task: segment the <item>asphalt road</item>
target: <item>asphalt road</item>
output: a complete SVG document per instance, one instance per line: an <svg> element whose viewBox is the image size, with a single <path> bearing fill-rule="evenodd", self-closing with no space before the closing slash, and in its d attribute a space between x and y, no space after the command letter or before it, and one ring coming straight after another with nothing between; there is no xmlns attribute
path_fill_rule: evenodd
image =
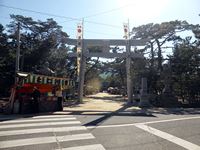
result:
<svg viewBox="0 0 200 150"><path fill-rule="evenodd" d="M96 137L97 141L103 145L107 150L165 150L169 150L173 149L180 150L188 149L192 150L196 149L200 149L200 115L176 115L172 114L164 115L159 115L155 114L151 117L141 116L121 116L115 115L107 117L104 115L95 116L97 115L80 115L76 116L82 123L82 125L86 125L89 131ZM105 120L101 119L105 117Z"/></svg>
<svg viewBox="0 0 200 150"><path fill-rule="evenodd" d="M71 110L66 110L63 112L44 114L22 115L0 115L0 149L9 150L47 150L51 149L68 150L141 150L186 150L184 149L193 150L200 150L200 109L153 109L155 108L147 109L140 109L134 108L134 110L127 107L120 107L113 105L117 109L112 109L112 111L108 111L108 107L102 107L107 110L105 112L98 107L97 110L89 111L88 109L78 110L85 106L81 106L79 109ZM91 108L91 105L87 104L87 108ZM108 105L112 102L106 100Z"/></svg>
<svg viewBox="0 0 200 150"><path fill-rule="evenodd" d="M53 149L60 150L76 150L83 149L91 150L95 148L99 150L105 150L104 148L88 130L85 126L81 126L80 122L74 116L70 115L60 114L54 115L56 114L49 114L43 115L39 114L29 115L5 116L1 116L0 121L1 119L0 126L0 149L7 150L55 150Z"/></svg>

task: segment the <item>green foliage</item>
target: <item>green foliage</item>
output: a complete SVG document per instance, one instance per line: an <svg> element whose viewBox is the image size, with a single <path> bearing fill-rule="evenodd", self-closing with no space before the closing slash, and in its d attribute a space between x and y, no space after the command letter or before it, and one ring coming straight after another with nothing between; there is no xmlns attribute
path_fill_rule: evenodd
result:
<svg viewBox="0 0 200 150"><path fill-rule="evenodd" d="M29 72L34 71L33 68L34 66L41 67L43 66L44 62L53 60L48 59L52 52L55 54L53 50L51 49L63 49L62 45L66 44L66 39L67 41L68 35L64 32L62 31L62 27L57 24L53 19L48 19L45 21L39 21L41 20L35 21L29 17L25 17L18 15L11 15L11 18L15 21L13 21L8 25L9 29L9 31L11 34L11 39L15 44L16 40L15 36L13 36L13 32L15 32L16 21L20 23L21 31L20 29L21 39L21 47L20 47L23 58L21 63L23 68L20 68L23 70ZM50 63L52 66L56 64L54 64Z"/></svg>
<svg viewBox="0 0 200 150"><path fill-rule="evenodd" d="M191 25L189 25L186 21L182 21L174 20L176 21L165 22L158 24L149 23L149 24L138 26L140 27L135 27L132 29L131 36L134 39L151 39L149 43L145 48L146 49L150 48L150 56L152 60L151 63L152 68L153 66L157 68L159 70L157 71L162 71L162 65L163 61L162 50L161 46L167 43L167 42L174 41L178 40L180 38L176 33L191 29ZM155 59L155 57L157 54L157 59Z"/></svg>
<svg viewBox="0 0 200 150"><path fill-rule="evenodd" d="M190 42L191 38L187 38L183 40L182 41L182 42L176 45L175 49L174 50L173 55L171 58L171 62L173 74L174 79L175 83L174 89L179 96L184 100L186 99L190 101L190 102L195 100L199 96L200 90L200 81L199 77L200 73L200 67L199 69L200 63L200 49Z"/></svg>
<svg viewBox="0 0 200 150"><path fill-rule="evenodd" d="M46 21L34 20L30 17L26 17L19 15L10 15L12 21L6 26L7 32L4 32L4 27L0 24L0 67L1 81L1 85L4 85L5 90L1 89L1 93L5 94L5 91L8 91L9 87L14 83L15 67L15 58L17 46L17 30L16 32L17 23L20 23L20 66L20 71L30 72L34 72L39 69L43 67L45 62L48 61L51 69L55 71L58 76L66 77L67 76L72 75L72 71L75 73L74 70L75 65L71 65L73 60L67 58L67 51L70 49L66 45L67 38L69 37L68 34L62 31L62 27L57 24L57 22L52 19L47 19ZM69 68L71 69L70 71L69 73Z"/></svg>
<svg viewBox="0 0 200 150"><path fill-rule="evenodd" d="M4 28L0 23L0 78L0 95L6 95L8 93L9 89L8 85L10 85L14 82L14 78L15 62L15 55L12 50L10 44L8 42L8 36L5 32L4 34Z"/></svg>

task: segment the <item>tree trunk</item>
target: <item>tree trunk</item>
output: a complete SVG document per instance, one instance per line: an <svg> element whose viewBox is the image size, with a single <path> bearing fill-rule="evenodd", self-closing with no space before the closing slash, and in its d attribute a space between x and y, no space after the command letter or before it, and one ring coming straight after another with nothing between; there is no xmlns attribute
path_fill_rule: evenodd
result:
<svg viewBox="0 0 200 150"><path fill-rule="evenodd" d="M23 71L24 71L24 54L22 54L21 59L21 63L20 70Z"/></svg>
<svg viewBox="0 0 200 150"><path fill-rule="evenodd" d="M162 71L162 53L160 43L158 39L156 39L156 41L158 48L158 70L161 71Z"/></svg>
<svg viewBox="0 0 200 150"><path fill-rule="evenodd" d="M150 65L152 69L154 65L154 55L153 42L150 42L151 50L151 56Z"/></svg>
<svg viewBox="0 0 200 150"><path fill-rule="evenodd" d="M120 77L122 85L123 86L125 86L124 76L124 72L120 69Z"/></svg>

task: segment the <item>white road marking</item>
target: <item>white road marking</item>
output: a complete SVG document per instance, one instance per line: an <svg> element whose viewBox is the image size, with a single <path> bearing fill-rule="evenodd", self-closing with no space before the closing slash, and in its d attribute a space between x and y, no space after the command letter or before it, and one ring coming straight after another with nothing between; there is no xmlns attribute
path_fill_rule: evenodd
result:
<svg viewBox="0 0 200 150"><path fill-rule="evenodd" d="M23 146L34 145L41 144L56 143L58 139L59 142L72 141L78 140L93 139L95 138L92 134L88 133L86 134L78 134L70 135L60 136L54 137L56 136L43 137L35 138L21 139L5 141L0 141L0 148L10 148L19 146Z"/></svg>
<svg viewBox="0 0 200 150"><path fill-rule="evenodd" d="M72 127L60 127L46 128L32 129L18 130L2 131L0 131L0 136L20 135L28 134L41 133L56 132L65 132L74 131L87 130L87 128L83 126L74 126Z"/></svg>
<svg viewBox="0 0 200 150"><path fill-rule="evenodd" d="M73 117L73 115L43 115L39 116L31 116L33 117L29 116L31 117L27 116L16 116L4 117L0 118L0 121L5 121L3 120L8 121L10 120L13 119L11 120L16 119L27 119L25 118L29 119L28 118L38 119L42 118L40 119L47 118L62 118Z"/></svg>
<svg viewBox="0 0 200 150"><path fill-rule="evenodd" d="M70 118L55 118L45 119L47 118L43 119L39 118L41 119L21 119L13 120L5 121L1 122L1 124L16 123L23 123L34 122L38 122L53 121L65 121L72 120L76 120L76 118L72 117Z"/></svg>
<svg viewBox="0 0 200 150"><path fill-rule="evenodd" d="M187 120L196 119L200 119L200 116L196 116L192 117L186 117L173 119L161 120L156 121L152 121L141 123L144 124L149 124L160 123L169 122L178 121Z"/></svg>
<svg viewBox="0 0 200 150"><path fill-rule="evenodd" d="M151 127L144 124L136 124L138 125L134 125L137 127L152 134L167 140L180 146L188 150L200 150L200 146L197 145L182 139L167 133L156 129Z"/></svg>
<svg viewBox="0 0 200 150"><path fill-rule="evenodd" d="M61 117L59 118L72 117L74 116L72 115L43 115L39 116L34 116L30 118L56 118L54 117L58 118Z"/></svg>
<svg viewBox="0 0 200 150"><path fill-rule="evenodd" d="M61 149L64 150L105 150L105 148L100 144L95 144L93 145L88 145L75 147L63 148ZM59 150L58 148L57 150Z"/></svg>
<svg viewBox="0 0 200 150"><path fill-rule="evenodd" d="M50 122L36 123L22 124L16 124L4 125L0 125L0 129L12 128L25 127L39 127L53 125L63 125L76 124L80 124L80 121L71 121L65 122L67 121L63 121L61 122Z"/></svg>
<svg viewBox="0 0 200 150"><path fill-rule="evenodd" d="M178 121L187 120L196 119L200 119L200 116L195 116L197 117L186 117L174 119L161 120L153 121L139 123L125 124L111 125L96 126L85 126L89 129L100 128L110 128L119 127L134 126L138 124L147 124L160 123L167 122Z"/></svg>
<svg viewBox="0 0 200 150"><path fill-rule="evenodd" d="M137 123L132 123L134 124L124 124L112 125L108 125L94 126L85 126L89 129L100 128L111 128L116 127L114 128L118 127L121 127L132 126L136 124Z"/></svg>

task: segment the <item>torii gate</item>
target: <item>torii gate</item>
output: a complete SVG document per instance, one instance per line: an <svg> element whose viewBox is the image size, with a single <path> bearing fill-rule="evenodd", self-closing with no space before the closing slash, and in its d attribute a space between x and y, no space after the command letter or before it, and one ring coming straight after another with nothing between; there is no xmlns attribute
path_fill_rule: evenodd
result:
<svg viewBox="0 0 200 150"><path fill-rule="evenodd" d="M77 53L68 53L68 56L71 57L76 57L80 59L80 70L79 74L78 93L78 98L79 102L82 102L83 96L84 78L85 78L86 58L89 57L95 57L114 58L116 57L121 58L126 58L126 64L127 84L127 88L128 102L131 103L133 102L132 97L133 94L132 89L132 84L130 68L131 66L131 58L144 58L143 54L139 53L135 53L131 52L131 46L143 46L150 40L146 39L141 40L123 39L78 39L79 42L81 47L81 51L77 51ZM111 53L110 50L110 46L124 46L126 47L126 51L122 53ZM89 52L87 48L89 47L87 46L99 46L103 47L102 52ZM68 45L77 45L77 39L68 39L67 41Z"/></svg>

